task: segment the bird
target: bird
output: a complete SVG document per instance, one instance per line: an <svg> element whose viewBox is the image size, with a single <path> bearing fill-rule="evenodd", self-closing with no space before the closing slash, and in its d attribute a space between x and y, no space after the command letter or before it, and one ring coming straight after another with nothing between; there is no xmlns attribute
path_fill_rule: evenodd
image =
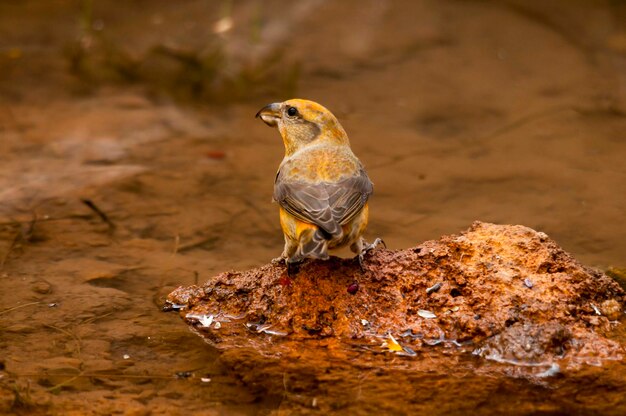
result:
<svg viewBox="0 0 626 416"><path fill-rule="evenodd" d="M369 207L368 201L373 191L373 186L363 165L351 149L347 133L336 118L328 109L313 101L302 99L291 99L286 101L268 104L255 115L269 126L277 128L284 142L285 154L277 172L274 183L273 201L279 203L279 218L285 241L284 249L277 261L285 261L289 272L290 266L297 265L307 258L325 260L329 258L329 250L348 246L358 256L359 264L363 266L364 255L383 241L378 237L371 245L362 236L368 224Z"/></svg>

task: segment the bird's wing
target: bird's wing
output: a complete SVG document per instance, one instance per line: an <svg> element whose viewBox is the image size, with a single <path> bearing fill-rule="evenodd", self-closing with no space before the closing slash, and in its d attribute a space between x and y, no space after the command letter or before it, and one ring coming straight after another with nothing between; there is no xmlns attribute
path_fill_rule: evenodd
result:
<svg viewBox="0 0 626 416"><path fill-rule="evenodd" d="M276 178L274 190L274 199L289 213L302 221L314 224L332 236L337 236L342 234L341 226L351 221L360 211L366 203L373 189L372 184L364 170L360 169L357 174L333 183L328 182L310 183L302 181L290 181L283 177L279 171Z"/></svg>

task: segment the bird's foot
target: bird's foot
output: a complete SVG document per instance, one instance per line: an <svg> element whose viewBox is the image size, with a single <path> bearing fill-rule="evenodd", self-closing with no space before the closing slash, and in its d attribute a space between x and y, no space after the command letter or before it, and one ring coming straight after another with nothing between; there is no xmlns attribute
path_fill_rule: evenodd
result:
<svg viewBox="0 0 626 416"><path fill-rule="evenodd" d="M381 238L377 238L370 244L364 244L363 251L366 252L370 251L381 245L385 248L387 248L386 244Z"/></svg>
<svg viewBox="0 0 626 416"><path fill-rule="evenodd" d="M280 265L285 265L287 269L287 276L290 277L298 273L300 265L303 261L290 261L289 257L281 256L271 260L270 264L279 266Z"/></svg>
<svg viewBox="0 0 626 416"><path fill-rule="evenodd" d="M287 260L285 261L287 268L287 275L290 277L294 276L298 273L301 263L302 262L290 262Z"/></svg>
<svg viewBox="0 0 626 416"><path fill-rule="evenodd" d="M269 262L273 265L280 265L285 264L286 260L286 258L282 256L274 258Z"/></svg>
<svg viewBox="0 0 626 416"><path fill-rule="evenodd" d="M363 246L361 250L358 255L358 258L359 264L362 270L364 267L364 259L366 254L380 245L381 245L385 248L388 248L387 247L384 241L380 238L376 238L371 244L369 243L363 244Z"/></svg>

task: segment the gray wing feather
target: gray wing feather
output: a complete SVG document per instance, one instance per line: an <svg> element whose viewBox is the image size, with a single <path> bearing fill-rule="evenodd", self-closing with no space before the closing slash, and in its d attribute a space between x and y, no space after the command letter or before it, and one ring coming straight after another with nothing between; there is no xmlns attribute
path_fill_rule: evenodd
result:
<svg viewBox="0 0 626 416"><path fill-rule="evenodd" d="M335 183L321 182L313 184L300 181L289 181L284 178L279 170L276 178L274 190L274 199L290 214L303 221L314 224L333 237L340 236L342 232L341 226L351 221L360 211L366 203L373 190L373 186L364 170L360 169L357 175L349 177Z"/></svg>

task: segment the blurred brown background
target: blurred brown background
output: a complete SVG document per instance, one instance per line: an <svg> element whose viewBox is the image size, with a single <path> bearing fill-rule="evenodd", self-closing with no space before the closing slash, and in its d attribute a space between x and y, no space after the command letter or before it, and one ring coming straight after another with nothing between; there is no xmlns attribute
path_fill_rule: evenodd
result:
<svg viewBox="0 0 626 416"><path fill-rule="evenodd" d="M383 237L390 248L402 248L465 229L473 220L526 225L547 233L582 262L604 269L626 265L626 2L565 0L535 1L174 1L1 1L0 7L0 307L2 366L8 371L0 381L0 410L84 412L83 400L91 401L94 412L183 410L248 414L299 405L288 398L262 398L262 386L253 390L235 373L221 368L212 351L184 329L176 317L159 313L161 297L174 287L223 271L258 266L281 253L282 241L275 205L270 203L274 174L284 152L278 134L253 118L257 110L267 103L297 97L315 100L329 108L341 121L375 185L368 238ZM207 385L171 379L174 372L192 370L218 380ZM151 374L140 384L129 375ZM114 375L97 379L86 374Z"/></svg>

